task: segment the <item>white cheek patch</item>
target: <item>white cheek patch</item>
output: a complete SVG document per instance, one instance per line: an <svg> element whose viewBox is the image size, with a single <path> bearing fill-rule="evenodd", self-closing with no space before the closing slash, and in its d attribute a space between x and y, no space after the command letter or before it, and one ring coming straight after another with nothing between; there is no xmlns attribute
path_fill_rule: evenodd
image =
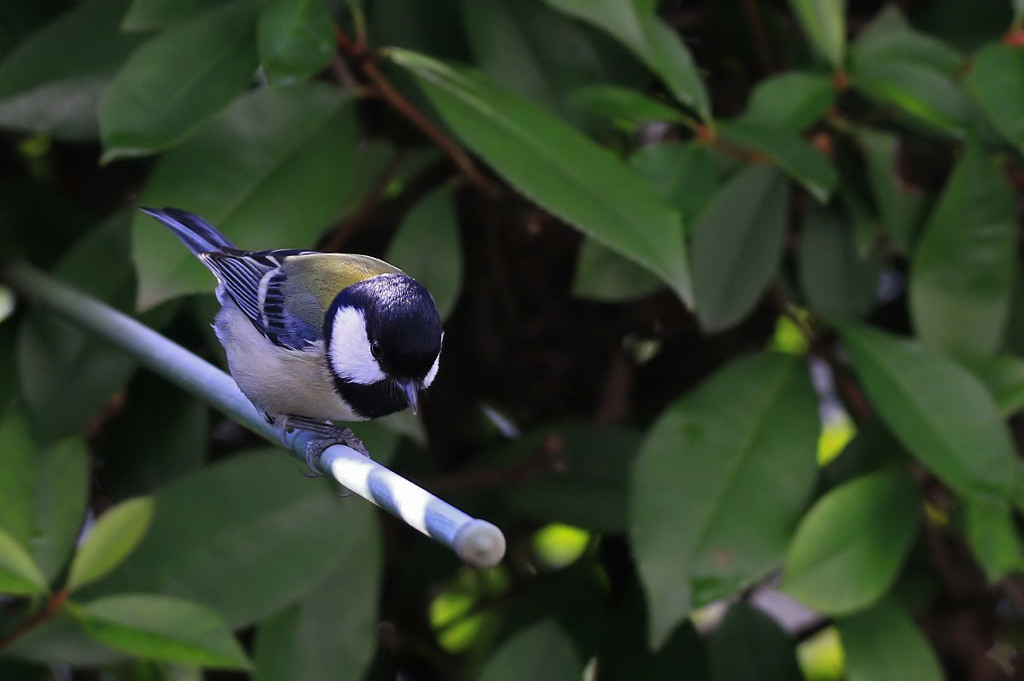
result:
<svg viewBox="0 0 1024 681"><path fill-rule="evenodd" d="M439 370L440 350L432 365L423 379L423 387L425 388L429 387L434 380ZM441 341L443 344L443 334L442 332Z"/></svg>
<svg viewBox="0 0 1024 681"><path fill-rule="evenodd" d="M336 375L357 384L368 385L384 380L386 377L376 360L372 356L366 330L365 318L362 312L350 307L340 307L333 318L329 360Z"/></svg>

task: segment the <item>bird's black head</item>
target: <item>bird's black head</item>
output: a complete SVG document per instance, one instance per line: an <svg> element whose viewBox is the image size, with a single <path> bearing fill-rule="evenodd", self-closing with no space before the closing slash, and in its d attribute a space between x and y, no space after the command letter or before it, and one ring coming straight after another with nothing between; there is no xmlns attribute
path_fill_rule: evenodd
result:
<svg viewBox="0 0 1024 681"><path fill-rule="evenodd" d="M434 301L426 289L412 278L400 273L388 273L349 286L337 296L326 316L324 334L327 341L327 358L337 391L354 410L366 418L376 418L410 407L415 411L418 406L417 393L431 384L437 372L442 338L441 320Z"/></svg>

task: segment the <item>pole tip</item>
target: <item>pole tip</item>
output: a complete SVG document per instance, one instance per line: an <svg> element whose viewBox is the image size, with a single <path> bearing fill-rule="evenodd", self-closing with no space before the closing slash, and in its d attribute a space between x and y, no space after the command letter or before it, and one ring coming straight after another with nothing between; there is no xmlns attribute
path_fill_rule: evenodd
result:
<svg viewBox="0 0 1024 681"><path fill-rule="evenodd" d="M454 542L454 547L457 554L463 561L475 568L488 568L496 565L503 559L506 548L506 540L501 530L491 523L475 518L458 529Z"/></svg>

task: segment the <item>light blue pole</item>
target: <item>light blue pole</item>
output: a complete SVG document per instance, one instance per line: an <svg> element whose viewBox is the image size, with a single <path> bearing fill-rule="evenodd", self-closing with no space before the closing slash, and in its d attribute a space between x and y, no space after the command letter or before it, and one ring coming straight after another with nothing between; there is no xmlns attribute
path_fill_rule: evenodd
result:
<svg viewBox="0 0 1024 681"><path fill-rule="evenodd" d="M293 455L305 461L306 444L314 435L303 431L284 434L267 422L242 393L230 376L127 315L57 281L48 275L24 263L11 263L0 270L0 278L19 294L59 314L70 321L119 347L146 367L202 399L231 418L276 445L285 445ZM320 468L348 489L393 514L409 525L452 549L462 560L475 567L490 567L501 561L505 550L505 536L492 524L469 516L381 465L343 445L334 445L325 450L320 459Z"/></svg>

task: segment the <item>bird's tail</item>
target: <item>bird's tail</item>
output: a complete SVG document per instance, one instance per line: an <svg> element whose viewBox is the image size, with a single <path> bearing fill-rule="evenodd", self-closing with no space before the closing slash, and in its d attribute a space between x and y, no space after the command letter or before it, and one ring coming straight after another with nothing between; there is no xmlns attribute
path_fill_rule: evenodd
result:
<svg viewBox="0 0 1024 681"><path fill-rule="evenodd" d="M236 248L234 244L215 227L198 216L183 210L172 208L154 209L140 206L141 211L161 221L195 254L232 249Z"/></svg>

